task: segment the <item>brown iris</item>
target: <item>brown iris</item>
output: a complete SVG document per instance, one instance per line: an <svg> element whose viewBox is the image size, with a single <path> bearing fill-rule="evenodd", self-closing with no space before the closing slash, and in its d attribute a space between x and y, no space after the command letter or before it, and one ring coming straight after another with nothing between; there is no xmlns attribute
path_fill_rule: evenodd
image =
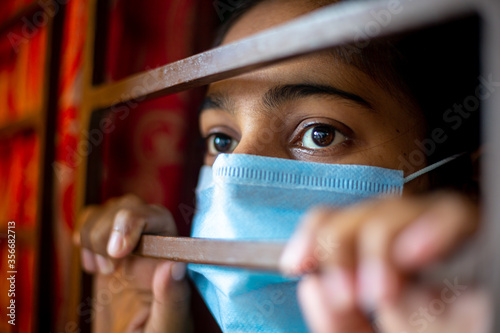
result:
<svg viewBox="0 0 500 333"><path fill-rule="evenodd" d="M314 143L315 144L320 147L324 147L328 146L334 141L335 137L335 130L333 127L325 125L321 125L319 126L315 126L312 131L311 136L311 138Z"/></svg>

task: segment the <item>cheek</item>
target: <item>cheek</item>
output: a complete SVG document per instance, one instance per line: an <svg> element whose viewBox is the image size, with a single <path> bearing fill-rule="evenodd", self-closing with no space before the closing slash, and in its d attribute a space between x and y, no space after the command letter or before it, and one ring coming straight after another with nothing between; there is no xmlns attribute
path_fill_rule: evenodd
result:
<svg viewBox="0 0 500 333"><path fill-rule="evenodd" d="M403 170L406 175L415 171L425 166L427 162L426 158L420 150L418 144L423 138L423 125L409 117L400 119L387 117L381 118L375 118L361 122L356 130L359 135L357 152L348 163L364 164L392 169L396 169Z"/></svg>
<svg viewBox="0 0 500 333"><path fill-rule="evenodd" d="M208 155L210 154L205 153L204 156L204 160L203 164L207 166L212 166L215 161L215 157Z"/></svg>
<svg viewBox="0 0 500 333"><path fill-rule="evenodd" d="M399 142L399 147L400 153L397 159L399 169L403 170L406 176L419 170L428 165L427 161L428 157L423 147L422 143L426 140L425 135L425 125L421 122L416 122L415 124L409 127L408 131Z"/></svg>
<svg viewBox="0 0 500 333"><path fill-rule="evenodd" d="M427 157L420 148L418 143L423 139L423 137L419 129L411 128L408 131L397 136L389 146L387 155L392 157L390 159L393 168L396 169L403 170L405 176L419 170L427 165Z"/></svg>
<svg viewBox="0 0 500 333"><path fill-rule="evenodd" d="M430 189L430 179L428 174L423 174L425 175L420 176L412 181L404 185L403 192L403 196L408 196L412 195L426 191ZM407 176L406 172L404 176Z"/></svg>

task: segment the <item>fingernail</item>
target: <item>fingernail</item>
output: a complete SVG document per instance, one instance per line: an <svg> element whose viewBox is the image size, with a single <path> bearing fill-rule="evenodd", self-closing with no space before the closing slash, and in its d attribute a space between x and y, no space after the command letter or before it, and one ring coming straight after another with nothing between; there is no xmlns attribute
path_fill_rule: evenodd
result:
<svg viewBox="0 0 500 333"><path fill-rule="evenodd" d="M108 243L107 252L112 256L114 256L119 255L124 246L124 238L122 232L117 230L113 230Z"/></svg>
<svg viewBox="0 0 500 333"><path fill-rule="evenodd" d="M297 275L301 271L300 264L306 250L306 243L304 239L299 235L295 234L288 242L281 256L279 265L282 272L288 275Z"/></svg>
<svg viewBox="0 0 500 333"><path fill-rule="evenodd" d="M391 280L389 277L389 273L387 265L379 260L373 260L367 261L361 263L358 269L358 294L360 305L365 311L369 312L374 310L386 294L387 287Z"/></svg>
<svg viewBox="0 0 500 333"><path fill-rule="evenodd" d="M348 309L352 307L354 303L354 288L352 279L352 275L347 270L339 268L331 268L322 274L322 280L330 305L339 310Z"/></svg>
<svg viewBox="0 0 500 333"><path fill-rule="evenodd" d="M114 266L111 260L102 256L103 255L96 255L96 259L97 265L101 274L107 275L113 272L114 268Z"/></svg>
<svg viewBox="0 0 500 333"><path fill-rule="evenodd" d="M82 264L85 270L90 273L95 272L96 268L95 263L93 259L94 254L89 250L85 248L83 248L81 252Z"/></svg>
<svg viewBox="0 0 500 333"><path fill-rule="evenodd" d="M181 262L175 262L171 265L171 269L170 273L172 278L176 281L180 281L185 277L186 271L186 264Z"/></svg>

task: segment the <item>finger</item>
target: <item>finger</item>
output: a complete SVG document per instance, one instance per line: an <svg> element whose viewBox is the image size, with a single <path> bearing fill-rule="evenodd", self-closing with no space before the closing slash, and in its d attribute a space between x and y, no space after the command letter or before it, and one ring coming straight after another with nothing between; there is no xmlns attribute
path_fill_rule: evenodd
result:
<svg viewBox="0 0 500 333"><path fill-rule="evenodd" d="M111 228L110 220L114 214L113 210L108 207L100 207L102 208L95 209L82 224L79 231L81 247L86 248L97 254L106 255L106 245L109 235L109 231Z"/></svg>
<svg viewBox="0 0 500 333"><path fill-rule="evenodd" d="M77 229L82 226L89 220L93 218L95 214L99 211L99 209L97 205L87 205L89 206L85 206L81 213L79 215L77 221Z"/></svg>
<svg viewBox="0 0 500 333"><path fill-rule="evenodd" d="M177 235L177 228L173 217L170 211L162 206L156 205L148 205L149 212L147 216L146 223L144 230L145 233L150 233L161 234L167 236L173 236Z"/></svg>
<svg viewBox="0 0 500 333"><path fill-rule="evenodd" d="M188 286L185 280L186 266L184 263L172 262L165 262L158 265L155 272L153 280L153 294L154 298L151 310L151 314L146 326L145 332L185 332L189 324L188 317L190 295Z"/></svg>
<svg viewBox="0 0 500 333"><path fill-rule="evenodd" d="M121 209L116 214L114 218L111 232L107 246L107 253L112 257L117 258L121 258L127 255L135 248L146 223L146 219L142 216L138 215L129 209Z"/></svg>
<svg viewBox="0 0 500 333"><path fill-rule="evenodd" d="M431 206L410 226L403 231L395 240L392 249L392 256L395 263L400 267L409 270L414 270L422 267L436 260L441 259L453 249L463 239L475 231L477 227L480 218L478 207L463 196L448 193L436 195Z"/></svg>
<svg viewBox="0 0 500 333"><path fill-rule="evenodd" d="M94 255L90 250L83 248L81 250L81 260L83 268L87 273L93 273L97 271L97 266L94 257Z"/></svg>
<svg viewBox="0 0 500 333"><path fill-rule="evenodd" d="M386 200L372 209L359 229L357 241L357 287L360 305L364 310L369 312L374 310L376 306L383 302L394 301L401 287L401 276L391 261L390 253L393 240L399 232L418 217L426 207L425 201L418 199L405 199L397 198Z"/></svg>
<svg viewBox="0 0 500 333"><path fill-rule="evenodd" d="M162 262L164 262L156 259L136 256L129 256L124 260L120 260L119 263L118 272L132 285L136 288L142 290L151 290L153 282L154 275L157 265Z"/></svg>
<svg viewBox="0 0 500 333"><path fill-rule="evenodd" d="M97 206L92 205L84 208L82 212L79 215L77 221L77 225L73 234L73 241L76 246L82 246L82 242L81 238L83 234L87 233L92 226L96 216L99 210Z"/></svg>
<svg viewBox="0 0 500 333"><path fill-rule="evenodd" d="M493 317L492 309L489 297L483 292L476 290L468 290L458 296L452 301L443 299L441 293L431 293L428 289L420 287L415 287L410 290L406 290L396 304L379 307L378 312L376 326L384 333L417 332L438 333L444 332L465 333L482 333L491 332L491 325Z"/></svg>
<svg viewBox="0 0 500 333"><path fill-rule="evenodd" d="M299 285L298 294L300 305L307 323L311 331L315 333L345 332L374 333L369 322L356 308L354 301L353 282L340 281L348 277L333 276L329 275L311 275L301 281ZM347 288L351 291L340 290L332 285L338 282L338 287ZM339 292L344 295L332 295L332 292ZM336 272L331 274L344 274Z"/></svg>
<svg viewBox="0 0 500 333"><path fill-rule="evenodd" d="M133 195L126 195L119 198L110 198L104 205L98 206L88 206L85 210L80 221L81 225L80 230L80 234L81 246L91 250L102 255L107 255L106 247L112 226L112 222L118 210L125 207L132 210L140 211L145 207L147 207L141 199Z"/></svg>
<svg viewBox="0 0 500 333"><path fill-rule="evenodd" d="M450 313L448 322L455 323L454 327L450 327L447 331L449 332L464 333L474 332L475 333L487 333L493 331L494 315L494 307L492 303L491 295L484 291L475 289L476 290L470 290L462 295L463 296L451 305Z"/></svg>
<svg viewBox="0 0 500 333"><path fill-rule="evenodd" d="M347 268L353 267L355 258L354 243L357 231L367 215L376 203L376 201L353 206L343 210L339 210L323 208L316 208L306 214L302 222L288 243L280 260L280 267L282 271L290 275L296 275L310 272L321 267L334 266L336 265Z"/></svg>
<svg viewBox="0 0 500 333"><path fill-rule="evenodd" d="M130 322L124 330L117 330L118 332L123 331L127 333L144 333L144 328L150 315L150 309L146 307L137 311L137 312Z"/></svg>
<svg viewBox="0 0 500 333"><path fill-rule="evenodd" d="M322 207L318 207L307 213L288 242L280 259L280 270L289 275L297 275L304 272L310 272L317 268L317 258L314 257L313 250L314 242L317 231L322 224L335 213L333 211Z"/></svg>
<svg viewBox="0 0 500 333"><path fill-rule="evenodd" d="M137 245L142 233L149 233L164 234L172 236L177 234L175 223L171 214L167 209L159 206L150 205L144 209L137 209L135 210L123 208L117 212L114 218L113 224L107 247L107 253L112 257L117 258L121 258L129 254Z"/></svg>
<svg viewBox="0 0 500 333"><path fill-rule="evenodd" d="M431 314L428 306L433 299L433 293L427 289L419 287L418 288L412 287L405 290L395 302L384 304L378 307L373 317L373 326L377 332L391 333L412 332L416 331L421 332L429 332L429 325L433 324L436 317Z"/></svg>
<svg viewBox="0 0 500 333"><path fill-rule="evenodd" d="M115 271L115 265L111 259L98 254L96 255L95 256L95 261L98 269L100 273L104 275L108 275Z"/></svg>

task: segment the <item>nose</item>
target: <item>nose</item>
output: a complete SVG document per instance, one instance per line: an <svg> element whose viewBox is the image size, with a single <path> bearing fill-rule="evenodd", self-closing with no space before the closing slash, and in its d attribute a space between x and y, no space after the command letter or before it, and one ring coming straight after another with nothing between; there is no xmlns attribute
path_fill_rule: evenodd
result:
<svg viewBox="0 0 500 333"><path fill-rule="evenodd" d="M285 141L280 137L280 133L273 131L265 126L257 127L257 126L252 129L242 134L241 139L233 153L238 154L243 154L273 157L290 159L291 157Z"/></svg>

